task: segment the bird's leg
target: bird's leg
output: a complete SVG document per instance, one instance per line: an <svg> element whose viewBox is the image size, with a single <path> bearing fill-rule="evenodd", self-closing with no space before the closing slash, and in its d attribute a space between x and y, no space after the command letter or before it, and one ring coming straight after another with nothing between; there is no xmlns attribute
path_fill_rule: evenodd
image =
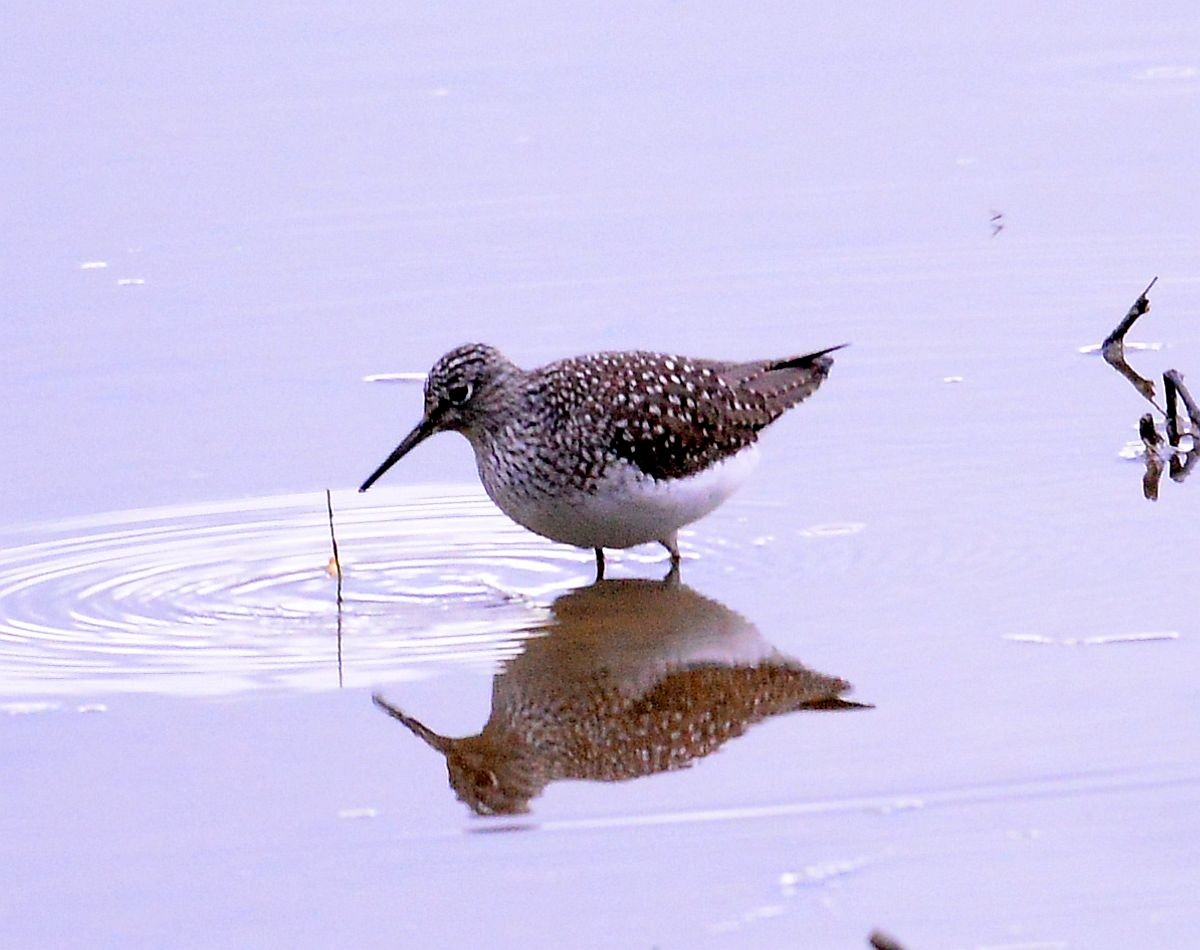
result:
<svg viewBox="0 0 1200 950"><path fill-rule="evenodd" d="M600 581L604 579L605 567L605 558L603 548L595 547L596 572L596 581Z"/></svg>
<svg viewBox="0 0 1200 950"><path fill-rule="evenodd" d="M668 537L658 540L669 552L672 570L677 570L680 564L681 556L678 548L676 532L672 532Z"/></svg>

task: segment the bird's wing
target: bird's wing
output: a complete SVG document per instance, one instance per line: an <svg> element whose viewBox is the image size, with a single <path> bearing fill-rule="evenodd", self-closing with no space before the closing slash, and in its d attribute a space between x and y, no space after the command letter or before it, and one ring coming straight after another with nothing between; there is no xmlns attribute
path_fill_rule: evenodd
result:
<svg viewBox="0 0 1200 950"><path fill-rule="evenodd" d="M603 420L610 451L653 478L668 479L689 476L735 454L755 441L760 430L815 391L832 367L831 349L787 359L736 363L694 359L655 353L598 354L559 364L565 372L582 373L590 378L586 396L574 410L585 417L583 422Z"/></svg>

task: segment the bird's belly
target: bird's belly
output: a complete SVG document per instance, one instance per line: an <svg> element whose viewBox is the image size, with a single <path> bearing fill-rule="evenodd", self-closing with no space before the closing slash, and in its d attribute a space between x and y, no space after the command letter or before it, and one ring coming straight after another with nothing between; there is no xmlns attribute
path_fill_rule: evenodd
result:
<svg viewBox="0 0 1200 950"><path fill-rule="evenodd" d="M484 477L485 488L496 504L513 520L543 537L581 547L621 548L671 538L675 531L713 511L741 485L757 462L757 449L753 445L697 474L685 478L656 480L648 477L626 462L610 464L604 477L590 491L569 485L558 490L542 485L515 490L511 485Z"/></svg>

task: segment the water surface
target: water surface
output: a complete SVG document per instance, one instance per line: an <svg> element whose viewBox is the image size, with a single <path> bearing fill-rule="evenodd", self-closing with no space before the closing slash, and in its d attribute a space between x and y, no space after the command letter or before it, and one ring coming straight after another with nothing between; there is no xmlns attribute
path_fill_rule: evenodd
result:
<svg viewBox="0 0 1200 950"><path fill-rule="evenodd" d="M1195 588L1197 483L1164 480L1156 503L1142 497L1143 463L1120 457L1147 403L1085 347L1101 341L1153 276L1160 276L1130 355L1147 377L1200 366L1195 174L1200 35L1190 6L1168 5L1130 17L1116 4L1061 14L1027 3L992 14L900 7L801 15L792 8L572 7L533 3L493 10L162 11L59 5L12 22L0 122L8 207L1 235L6 456L0 514L0 747L5 755L0 931L12 945L494 945L854 947L878 926L910 947L1188 946L1198 920ZM352 491L419 414L417 387L363 381L374 374L423 372L442 351L471 338L493 342L524 366L591 349L647 347L702 357L781 356L850 341L818 395L772 427L756 477L724 507L683 535L682 587L657 588L668 565L654 547L610 556L610 577L658 599L612 618L593 602L591 555L545 542L506 522L481 495L463 439L431 439L366 497ZM480 817L449 786L445 757L371 703L373 692L442 736L476 737L516 696L598 710L546 684L614 682L627 723L724 684L774 663L868 709L687 707L713 736L661 769L556 774L515 815ZM343 568L341 611L329 563L324 489L332 488ZM561 628L573 602L596 629ZM663 630L670 597L692 605Z"/></svg>

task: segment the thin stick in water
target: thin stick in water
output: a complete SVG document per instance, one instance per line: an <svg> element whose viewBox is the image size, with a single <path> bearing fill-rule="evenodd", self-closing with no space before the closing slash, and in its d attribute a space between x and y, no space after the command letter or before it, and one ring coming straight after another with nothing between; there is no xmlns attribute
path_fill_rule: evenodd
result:
<svg viewBox="0 0 1200 950"><path fill-rule="evenodd" d="M337 623L336 630L338 672L339 688L344 685L343 672L342 629L343 603L342 583L343 573L341 568L338 547L334 525L331 491L327 488L326 493L328 520L332 550L330 565L336 578Z"/></svg>
<svg viewBox="0 0 1200 950"><path fill-rule="evenodd" d="M332 557L330 562L331 572L335 575L337 582L337 602L340 608L342 601L342 572L339 555L338 545L335 532L331 495L331 491L326 489L326 496L328 519L332 551Z"/></svg>

